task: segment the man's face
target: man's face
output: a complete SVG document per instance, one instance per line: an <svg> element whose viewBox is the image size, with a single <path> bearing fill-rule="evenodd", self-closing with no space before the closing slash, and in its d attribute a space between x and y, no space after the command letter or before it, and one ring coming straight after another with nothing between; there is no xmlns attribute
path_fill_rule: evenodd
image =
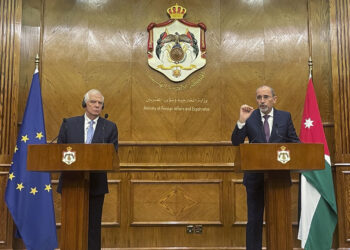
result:
<svg viewBox="0 0 350 250"><path fill-rule="evenodd" d="M277 98L277 96L272 96L272 93L270 88L268 87L260 87L262 88L258 88L256 92L256 100L259 108L262 113L267 114L271 111L273 107L276 102Z"/></svg>
<svg viewBox="0 0 350 250"><path fill-rule="evenodd" d="M89 94L89 99L86 104L86 115L92 120L99 116L100 112L101 114L103 103L103 99L102 95L95 93L97 94Z"/></svg>

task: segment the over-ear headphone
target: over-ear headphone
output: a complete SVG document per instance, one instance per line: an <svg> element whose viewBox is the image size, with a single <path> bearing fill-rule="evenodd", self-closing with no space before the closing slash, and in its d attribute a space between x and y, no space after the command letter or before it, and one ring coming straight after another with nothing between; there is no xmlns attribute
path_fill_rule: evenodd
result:
<svg viewBox="0 0 350 250"><path fill-rule="evenodd" d="M83 98L82 103L82 107L85 108L86 108L86 105L85 98ZM103 102L102 109L103 111L104 108L104 104Z"/></svg>

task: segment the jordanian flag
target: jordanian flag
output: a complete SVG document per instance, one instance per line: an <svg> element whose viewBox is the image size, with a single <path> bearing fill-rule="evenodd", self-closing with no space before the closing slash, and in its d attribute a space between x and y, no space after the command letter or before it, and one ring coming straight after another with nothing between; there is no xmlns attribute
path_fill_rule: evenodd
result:
<svg viewBox="0 0 350 250"><path fill-rule="evenodd" d="M304 106L300 135L300 140L304 143L323 143L325 155L325 170L309 171L303 172L301 176L301 215L300 219L298 239L302 241L302 248L310 250L329 250L332 245L333 234L337 223L337 210L332 175L331 165L329 151L326 140L316 98L312 81L312 77L309 80Z"/></svg>

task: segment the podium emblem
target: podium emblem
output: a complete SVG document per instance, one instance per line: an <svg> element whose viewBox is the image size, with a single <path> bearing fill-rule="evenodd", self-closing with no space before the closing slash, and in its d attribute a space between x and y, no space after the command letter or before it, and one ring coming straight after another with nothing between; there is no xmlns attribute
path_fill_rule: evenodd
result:
<svg viewBox="0 0 350 250"><path fill-rule="evenodd" d="M285 164L290 161L290 152L285 146L281 146L280 148L281 149L277 151L277 161L282 162L280 163Z"/></svg>
<svg viewBox="0 0 350 250"><path fill-rule="evenodd" d="M67 151L63 151L63 153L62 162L63 162L68 165L70 165L76 161L76 151L72 151L72 148L70 147L66 147Z"/></svg>

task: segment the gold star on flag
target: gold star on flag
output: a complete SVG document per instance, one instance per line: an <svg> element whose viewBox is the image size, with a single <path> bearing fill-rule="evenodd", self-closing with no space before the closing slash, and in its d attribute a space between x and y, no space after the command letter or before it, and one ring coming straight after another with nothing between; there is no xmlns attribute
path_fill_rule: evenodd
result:
<svg viewBox="0 0 350 250"><path fill-rule="evenodd" d="M9 178L12 182L13 177L14 179L15 177L14 175L13 172L9 174Z"/></svg>
<svg viewBox="0 0 350 250"><path fill-rule="evenodd" d="M52 190L50 183L49 185L45 185L45 190L48 192L50 192L51 188Z"/></svg>
<svg viewBox="0 0 350 250"><path fill-rule="evenodd" d="M16 144L14 151L16 153L18 150L18 148Z"/></svg>
<svg viewBox="0 0 350 250"><path fill-rule="evenodd" d="M23 188L24 188L23 183L18 183L17 186L18 187L15 189L19 189L21 192Z"/></svg>
<svg viewBox="0 0 350 250"><path fill-rule="evenodd" d="M38 192L36 188L35 186L33 189L32 187L30 193L34 195Z"/></svg>
<svg viewBox="0 0 350 250"><path fill-rule="evenodd" d="M36 137L34 138L38 138L40 141L43 136L42 132L39 133L36 133Z"/></svg>
<svg viewBox="0 0 350 250"><path fill-rule="evenodd" d="M23 136L22 136L21 142L22 140L25 144L28 139L29 141L29 139L27 135Z"/></svg>

